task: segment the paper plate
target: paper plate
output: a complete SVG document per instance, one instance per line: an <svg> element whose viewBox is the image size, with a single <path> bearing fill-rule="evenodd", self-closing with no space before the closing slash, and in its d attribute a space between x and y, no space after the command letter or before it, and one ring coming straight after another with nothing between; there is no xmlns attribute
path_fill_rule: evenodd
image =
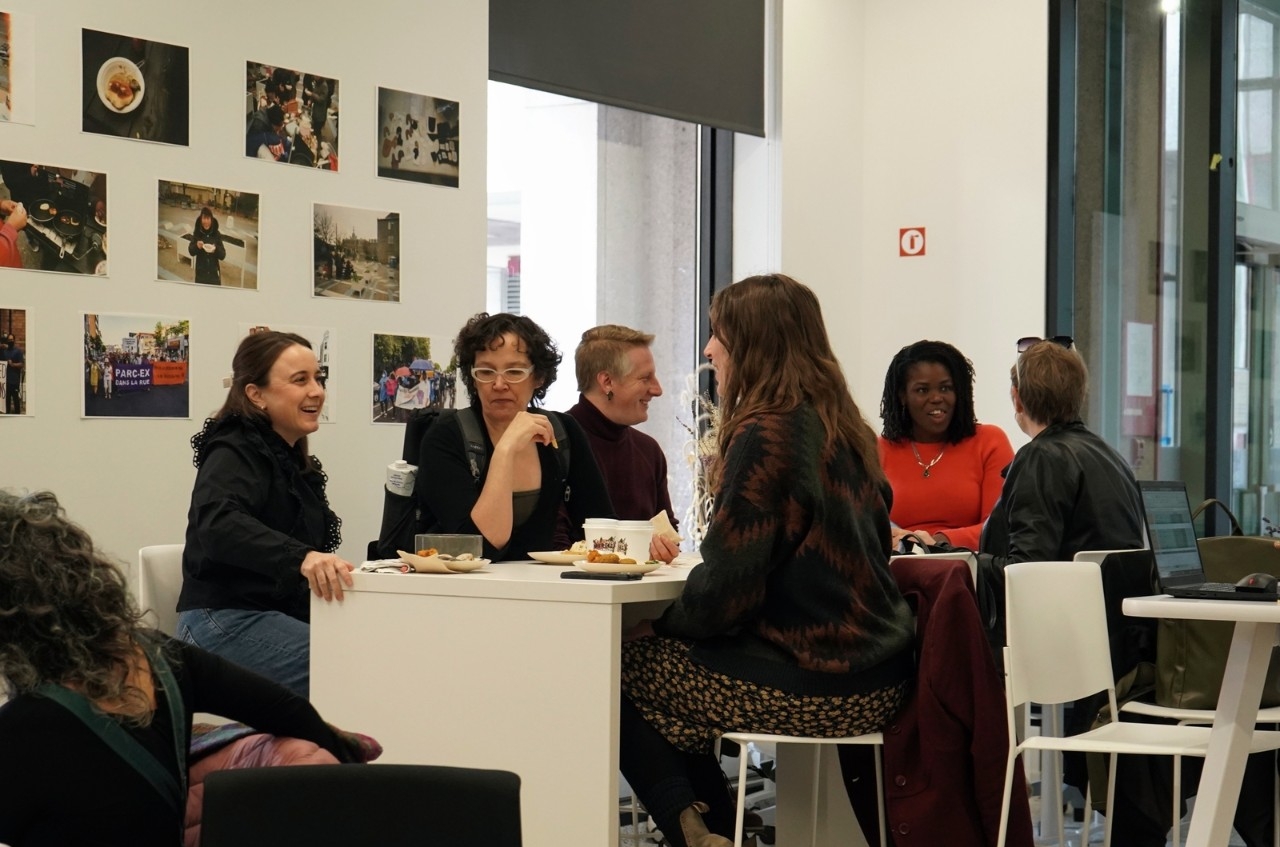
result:
<svg viewBox="0 0 1280 847"><path fill-rule="evenodd" d="M566 565L570 565L580 560L583 554L579 552L557 551L534 551L527 554L535 561L549 564Z"/></svg>
<svg viewBox="0 0 1280 847"><path fill-rule="evenodd" d="M459 561L442 559L438 556L423 557L406 551L396 550L399 557L413 568L416 573L463 573L478 570L490 562L486 559L475 559Z"/></svg>
<svg viewBox="0 0 1280 847"><path fill-rule="evenodd" d="M597 562L589 562L585 560L577 560L573 564L580 569L589 573L618 574L629 573L646 574L658 569L663 564L660 562L641 562L634 564L621 564Z"/></svg>

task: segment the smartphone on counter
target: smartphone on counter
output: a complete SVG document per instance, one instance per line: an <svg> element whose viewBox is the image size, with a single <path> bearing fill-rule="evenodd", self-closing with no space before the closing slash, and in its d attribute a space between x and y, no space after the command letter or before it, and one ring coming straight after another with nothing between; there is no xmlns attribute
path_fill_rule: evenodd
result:
<svg viewBox="0 0 1280 847"><path fill-rule="evenodd" d="M578 579L597 580L620 581L633 581L641 579L643 575L639 573L594 573L576 570L566 570L559 575L563 579Z"/></svg>

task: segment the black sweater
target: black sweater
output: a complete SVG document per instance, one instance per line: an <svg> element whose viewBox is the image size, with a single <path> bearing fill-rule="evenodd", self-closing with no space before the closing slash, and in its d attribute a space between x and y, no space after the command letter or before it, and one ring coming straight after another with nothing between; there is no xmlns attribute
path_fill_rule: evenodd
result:
<svg viewBox="0 0 1280 847"><path fill-rule="evenodd" d="M571 445L568 479L563 481L553 447L537 445L542 471L542 484L537 503L529 519L513 529L507 545L500 550L484 540L484 556L493 560L527 560L529 551L556 550L554 539L560 507L563 502L570 518L571 540L582 539L582 522L588 518L613 518L615 513L585 433L574 419L565 414L529 409L533 413L557 415L570 439ZM457 417L453 415L438 421L431 427L423 441L415 493L420 512L419 533L480 534L470 516L488 473L488 463L478 485L471 474ZM486 427L482 426L487 456L492 456L494 448Z"/></svg>
<svg viewBox="0 0 1280 847"><path fill-rule="evenodd" d="M234 415L206 423L204 431L192 439L199 471L193 488L183 559L183 585L178 604L178 611L203 608L282 612L309 622L308 585L299 568L310 551L334 552L340 542L340 522L326 504L325 477L316 458L312 468L306 469L302 452L287 445L265 421Z"/></svg>
<svg viewBox="0 0 1280 847"><path fill-rule="evenodd" d="M182 818L133 767L120 758L103 740L63 706L38 695L24 694L0 708L0 842L15 847L174 847L179 844ZM239 720L263 732L313 741L343 761L353 761L352 754L306 700L255 674L193 646L165 638L166 654L182 695L185 715L184 739L189 748L192 712L208 712ZM148 727L121 725L174 775L178 773L167 700L163 688L156 682L156 714Z"/></svg>

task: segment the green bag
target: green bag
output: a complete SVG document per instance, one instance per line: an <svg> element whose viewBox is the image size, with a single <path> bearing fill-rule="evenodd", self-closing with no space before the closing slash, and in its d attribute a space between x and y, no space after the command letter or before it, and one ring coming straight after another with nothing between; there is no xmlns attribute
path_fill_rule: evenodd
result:
<svg viewBox="0 0 1280 847"><path fill-rule="evenodd" d="M1157 633L1157 660L1156 703L1163 706L1193 709L1212 709L1216 707L1234 626L1233 622L1160 619ZM1197 541L1207 581L1233 583L1251 573L1265 572L1280 576L1280 550L1275 548L1272 538L1243 535L1240 525L1227 507L1218 500L1210 499L1201 504L1192 515L1197 516L1210 505L1216 505L1226 511L1232 526L1232 535L1203 538ZM1280 665L1274 651L1260 702L1262 706L1280 706Z"/></svg>

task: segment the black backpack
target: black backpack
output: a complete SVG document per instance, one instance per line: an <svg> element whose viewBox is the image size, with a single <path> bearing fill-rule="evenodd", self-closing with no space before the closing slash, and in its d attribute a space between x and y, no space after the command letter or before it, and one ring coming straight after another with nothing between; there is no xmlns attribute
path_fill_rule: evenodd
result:
<svg viewBox="0 0 1280 847"><path fill-rule="evenodd" d="M487 453L481 421L473 407L459 409L424 408L413 411L407 420L401 458L418 469L419 478L427 471L420 462L422 444L429 430L437 421L452 415L457 415L465 451L473 480L479 489L487 463ZM421 517L421 511L414 496L406 497L390 491L383 485L384 505L379 538L369 543L367 553L369 559L397 558L399 550L412 550ZM559 448L556 452L562 478L565 482L565 500L569 498L568 478L570 463L570 440L559 416L547 412Z"/></svg>

